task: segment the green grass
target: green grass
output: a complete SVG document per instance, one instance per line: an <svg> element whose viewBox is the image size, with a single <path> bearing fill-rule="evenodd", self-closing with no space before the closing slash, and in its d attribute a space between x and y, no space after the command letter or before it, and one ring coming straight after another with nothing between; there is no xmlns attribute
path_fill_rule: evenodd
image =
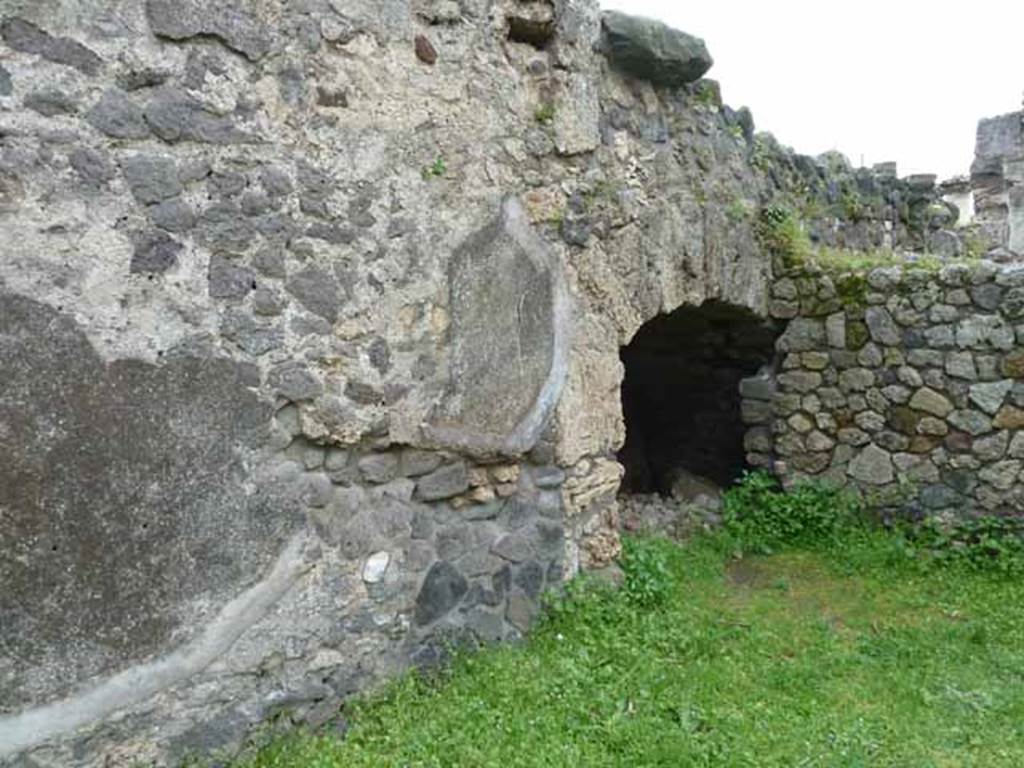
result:
<svg viewBox="0 0 1024 768"><path fill-rule="evenodd" d="M775 549L776 554L736 557L737 539L724 534L681 544L658 539L632 540L626 551L627 586L618 592L576 582L525 646L490 650L458 659L450 670L432 681L410 674L377 695L346 707L351 729L346 740L292 732L235 768L325 768L329 766L795 766L1015 767L1024 765L1024 581L964 567L924 567L895 536L855 526L838 533L809 511L794 545ZM799 538L818 528L826 537L806 543Z"/></svg>

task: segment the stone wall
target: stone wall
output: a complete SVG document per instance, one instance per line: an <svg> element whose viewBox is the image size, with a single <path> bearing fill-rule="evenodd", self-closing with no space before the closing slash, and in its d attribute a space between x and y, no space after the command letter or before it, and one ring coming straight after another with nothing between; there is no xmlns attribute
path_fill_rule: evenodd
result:
<svg viewBox="0 0 1024 768"><path fill-rule="evenodd" d="M859 272L827 271L810 266L781 274L772 289L774 314L792 318L777 344L775 365L743 383L747 457L751 465L771 468L788 483L814 478L865 492L873 502L915 515L1020 514L1024 509L1024 367L1024 268L985 261L926 269L909 263Z"/></svg>
<svg viewBox="0 0 1024 768"><path fill-rule="evenodd" d="M10 0L0 10L0 447L0 761L35 766L171 764L185 753L235 744L253 724L284 708L315 724L344 698L415 664L434 664L446 643L518 639L537 612L539 591L617 556L623 427L620 351L646 322L713 301L754 318L768 318L772 266L754 234L758 210L777 202L799 208L822 243L923 245L953 219L930 186L799 155L754 132L751 114L723 104L703 42L649 22L605 17L590 0L227 0L214 4L188 0Z"/></svg>

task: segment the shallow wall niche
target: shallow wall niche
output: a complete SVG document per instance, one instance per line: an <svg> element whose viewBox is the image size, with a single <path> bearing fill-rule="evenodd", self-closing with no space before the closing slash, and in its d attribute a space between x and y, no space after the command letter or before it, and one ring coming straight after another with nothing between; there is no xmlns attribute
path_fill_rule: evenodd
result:
<svg viewBox="0 0 1024 768"><path fill-rule="evenodd" d="M626 372L622 388L622 402L627 435L618 457L625 469L622 492L670 495L681 474L697 475L723 487L735 480L746 465L743 441L745 428L741 418L739 381L752 375L772 360L778 331L775 325L738 306L711 300L698 307L685 306L667 314L659 315L644 325L620 354Z"/></svg>

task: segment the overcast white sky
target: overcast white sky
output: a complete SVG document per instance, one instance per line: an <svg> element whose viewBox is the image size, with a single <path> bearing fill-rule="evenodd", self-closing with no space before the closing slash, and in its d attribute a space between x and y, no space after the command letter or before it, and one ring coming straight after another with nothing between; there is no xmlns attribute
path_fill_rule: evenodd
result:
<svg viewBox="0 0 1024 768"><path fill-rule="evenodd" d="M725 102L735 107L746 105L752 109L758 130L769 130L782 142L807 155L838 148L856 164L897 160L900 176L918 172L938 173L941 178L967 173L973 154L976 123L981 118L1019 110L1024 90L1024 2L1020 0L967 0L957 3L946 0L860 0L846 3L833 0L702 0L601 0L603 7L656 18L704 39L716 63L708 75L721 83Z"/></svg>

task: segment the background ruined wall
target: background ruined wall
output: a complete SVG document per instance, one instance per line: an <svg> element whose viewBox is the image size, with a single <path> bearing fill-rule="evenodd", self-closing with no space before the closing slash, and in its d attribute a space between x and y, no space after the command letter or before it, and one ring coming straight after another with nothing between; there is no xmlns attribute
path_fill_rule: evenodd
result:
<svg viewBox="0 0 1024 768"><path fill-rule="evenodd" d="M1024 354L1024 268L980 261L926 269L910 263L863 272L832 273L816 268L800 268L781 275L771 289L780 307L799 307L778 341L775 366L742 383L748 460L754 466L770 467L788 483L812 478L857 489L881 507L889 507L904 515L957 517L974 514L1020 514L1024 506Z"/></svg>
<svg viewBox="0 0 1024 768"><path fill-rule="evenodd" d="M766 318L772 266L754 237L758 209L777 200L802 208L821 243L921 245L949 224L934 190L796 155L754 132L750 113L723 105L714 81L699 80L711 58L690 38L651 59L648 27L629 25L611 50L593 2L264 0L258 2L0 1L0 442L0 716L0 759L45 766L166 761L235 742L250 726L282 708L318 723L345 697L410 665L436 663L446 642L493 642L521 637L537 612L539 594L585 567L601 567L618 553L616 494L622 473L621 348L654 316L712 300ZM672 82L651 83L652 62L677 74Z"/></svg>
<svg viewBox="0 0 1024 768"><path fill-rule="evenodd" d="M975 160L971 168L971 183L979 225L989 240L1005 251L1015 254L1024 254L1024 111L981 120L978 125Z"/></svg>

